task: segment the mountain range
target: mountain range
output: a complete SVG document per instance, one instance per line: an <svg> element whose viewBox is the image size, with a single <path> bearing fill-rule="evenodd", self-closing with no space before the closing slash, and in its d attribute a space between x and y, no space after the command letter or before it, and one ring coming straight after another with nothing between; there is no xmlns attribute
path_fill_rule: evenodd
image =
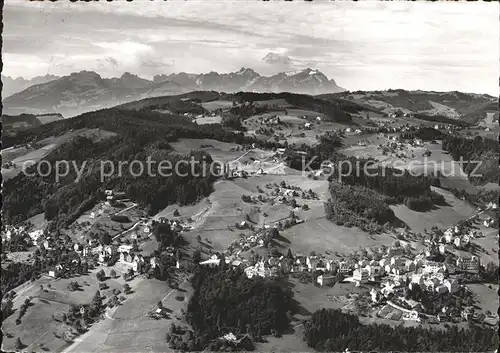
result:
<svg viewBox="0 0 500 353"><path fill-rule="evenodd" d="M3 99L4 114L15 114L28 113L35 114L56 112L61 113L66 117L74 116L84 112L113 106L123 103L143 98L186 93L190 91L201 90L211 90L230 93L239 91L262 92L289 92L315 95L320 94L341 92L346 90L337 85L335 81L329 78L318 70L309 68L302 70L290 72L282 72L272 76L263 76L248 68L241 68L238 72L224 73L211 72L203 74L178 73L167 75L157 75L151 81L129 73L124 73L120 78L103 78L94 71L83 71L58 78L54 77L48 82L36 84ZM12 87L7 87L4 91L10 91Z"/></svg>
<svg viewBox="0 0 500 353"><path fill-rule="evenodd" d="M44 83L60 78L59 76L49 75L33 77L32 79L27 79L20 77L14 78L7 76L1 75L2 85L3 83L2 90L2 97L7 97L18 92L20 92L29 87L35 85Z"/></svg>

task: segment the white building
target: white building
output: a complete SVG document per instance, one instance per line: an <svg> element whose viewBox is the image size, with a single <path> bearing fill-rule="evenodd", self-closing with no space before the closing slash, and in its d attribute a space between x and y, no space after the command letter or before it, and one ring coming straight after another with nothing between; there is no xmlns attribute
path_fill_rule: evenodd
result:
<svg viewBox="0 0 500 353"><path fill-rule="evenodd" d="M444 294L448 292L448 287L443 284L439 285L435 288L435 291L439 294Z"/></svg>
<svg viewBox="0 0 500 353"><path fill-rule="evenodd" d="M247 277L250 278L257 277L257 276L265 278L271 276L271 270L267 267L266 267L264 262L262 261L259 262L253 266L251 266L247 267L244 271Z"/></svg>
<svg viewBox="0 0 500 353"><path fill-rule="evenodd" d="M451 227L444 232L444 235L446 243L451 243L453 240L453 230Z"/></svg>
<svg viewBox="0 0 500 353"><path fill-rule="evenodd" d="M403 313L402 319L404 320L408 320L420 322L420 318L418 312L414 310L411 311Z"/></svg>
<svg viewBox="0 0 500 353"><path fill-rule="evenodd" d="M131 251L132 247L132 245L129 245L123 244L118 247L118 252L122 253L123 252L127 252L127 253Z"/></svg>
<svg viewBox="0 0 500 353"><path fill-rule="evenodd" d="M369 272L365 269L355 269L353 273L353 279L358 282L363 283L367 282L369 278Z"/></svg>
<svg viewBox="0 0 500 353"><path fill-rule="evenodd" d="M220 263L220 259L215 255L216 254L212 255L210 259L203 261L199 263L201 266L214 267L218 267Z"/></svg>
<svg viewBox="0 0 500 353"><path fill-rule="evenodd" d="M317 277L317 283L322 286L333 284L335 280L335 277L333 276L327 276L321 275Z"/></svg>
<svg viewBox="0 0 500 353"><path fill-rule="evenodd" d="M445 285L450 293L452 293L452 294L458 291L459 289L459 285L457 280L453 279L446 279L445 281L444 279L443 285Z"/></svg>

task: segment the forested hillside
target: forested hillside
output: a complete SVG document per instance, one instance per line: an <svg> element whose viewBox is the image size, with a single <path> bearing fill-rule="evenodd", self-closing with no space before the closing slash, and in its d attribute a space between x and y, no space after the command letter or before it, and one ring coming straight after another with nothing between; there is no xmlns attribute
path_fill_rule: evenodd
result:
<svg viewBox="0 0 500 353"><path fill-rule="evenodd" d="M292 295L289 289L275 280L259 278L255 279L248 279L240 269L224 269L225 262L221 262L223 268L217 269L198 268L193 280L194 293L188 304L186 318L195 331L195 341L199 339L205 344L229 332L244 334L248 334L257 339L262 335L277 334L284 332L288 327L291 315L292 303ZM208 346L210 350L217 350L217 347Z"/></svg>
<svg viewBox="0 0 500 353"><path fill-rule="evenodd" d="M356 185L352 186L343 185L336 182L332 182L329 189L331 197L325 204L325 209L326 217L338 225L343 225L347 227L355 226L365 231L372 233L377 233L383 230L382 225L393 223L398 220L393 212L387 203L387 198L376 192L365 187Z"/></svg>
<svg viewBox="0 0 500 353"><path fill-rule="evenodd" d="M362 325L357 316L343 313L339 310L329 309L322 309L315 312L310 319L305 322L304 338L308 345L319 351L344 351L347 347L351 350L373 351L439 352L468 352L491 351L498 346L498 340L497 331L492 328L485 328L473 325L465 329L454 326L445 331L437 329L427 329L420 327L406 327L402 326L392 327L384 324Z"/></svg>
<svg viewBox="0 0 500 353"><path fill-rule="evenodd" d="M423 175L412 175L409 171L386 167L370 167L370 160L356 160L354 159L350 161L352 165L358 165L356 172L348 173L341 177L342 183L348 185L359 185L378 192L388 197L387 202L392 203L404 203L408 208L418 211L425 211L430 209L435 205L444 205L445 201L443 196L436 193L431 190L430 186L441 186L438 177Z"/></svg>
<svg viewBox="0 0 500 353"><path fill-rule="evenodd" d="M188 164L180 171L187 174L185 178L174 175L167 177L149 177L147 171L138 177L131 174L127 166L122 176L115 173L101 182L101 161L110 161L106 166L110 167L111 162L117 168L118 161L141 161L145 166L147 156L158 163L163 160L168 161L173 165L180 160L189 160L193 157L200 162L204 158L209 168L211 157L201 153L183 156L171 151L169 143L180 138L207 138L243 144L258 143L270 148L278 144L255 141L251 138L223 129L220 124L198 126L181 117L142 111L131 111L116 109L107 109L81 115L73 119L54 122L23 132L9 139L8 144L15 145L39 140L51 136L60 135L72 129L95 128L116 132L118 136L95 143L84 137L76 138L57 148L45 158L51 164L50 173L46 164L41 170L45 177L35 172L38 164L28 168L29 177L22 173L4 183L4 219L13 223L21 221L41 212L46 212L47 219L53 220L52 227L69 225L85 210L92 207L102 196L103 190L115 188L125 191L133 199L153 213L172 203L186 204L194 202L210 193L214 179L210 174L194 170L202 176L194 176ZM76 171L72 168L67 176L61 178L57 183L55 179L55 163L61 160L73 161L80 168L85 164L83 176L76 182Z"/></svg>
<svg viewBox="0 0 500 353"><path fill-rule="evenodd" d="M473 184L480 185L490 182L495 183L499 183L500 171L498 164L500 153L500 148L498 142L494 140L477 136L472 139L458 136L449 136L444 139L442 144L443 150L448 151L455 161L463 160L464 164L463 166L464 172L468 174L470 180ZM469 175L473 172L477 175L482 175L478 176Z"/></svg>

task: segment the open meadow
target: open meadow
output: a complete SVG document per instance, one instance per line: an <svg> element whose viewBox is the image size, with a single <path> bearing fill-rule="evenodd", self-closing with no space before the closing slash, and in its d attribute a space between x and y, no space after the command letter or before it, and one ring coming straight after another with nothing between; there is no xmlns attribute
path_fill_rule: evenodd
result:
<svg viewBox="0 0 500 353"><path fill-rule="evenodd" d="M431 189L444 197L447 205L443 206L435 206L435 209L424 212L419 212L411 210L406 206L401 204L391 206L396 216L409 225L414 232L419 232L423 233L425 229L430 230L434 225L441 229L444 229L457 223L457 222L470 216L474 213L475 208L468 203L459 199L447 191L440 188L431 187Z"/></svg>

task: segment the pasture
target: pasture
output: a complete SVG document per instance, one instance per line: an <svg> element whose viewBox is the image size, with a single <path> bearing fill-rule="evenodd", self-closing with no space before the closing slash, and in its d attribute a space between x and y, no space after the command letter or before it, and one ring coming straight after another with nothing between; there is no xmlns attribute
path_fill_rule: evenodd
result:
<svg viewBox="0 0 500 353"><path fill-rule="evenodd" d="M487 284L482 283L478 284L467 284L468 289L471 290L474 296L475 304L481 308L481 312L485 314L490 311L498 320L498 313L497 315L498 305L498 284Z"/></svg>
<svg viewBox="0 0 500 353"><path fill-rule="evenodd" d="M41 352L45 350L53 352L60 351L69 344L62 339L55 337L55 333L60 335L70 328L63 323L55 321L51 314L58 313L68 312L70 306L66 304L35 298L27 309L26 314L22 317L20 325L16 325L17 311L19 308L10 316L3 321L2 326L2 330L4 334L9 334L10 338L5 335L2 346L3 351L16 351L14 344L17 337L25 345L25 349Z"/></svg>
<svg viewBox="0 0 500 353"><path fill-rule="evenodd" d="M181 310L185 308L192 289L187 281L180 284L180 290L170 290L163 281L148 280L140 282L132 287L134 291L121 306L103 320L95 325L92 330L78 338L74 344L64 351L65 353L74 352L115 352L119 351L134 352L172 352L165 338L170 326L174 322L180 325ZM149 310L156 308L157 301L163 298L162 305L170 311L169 318L156 320L146 315ZM182 294L184 300L180 301L175 298Z"/></svg>
<svg viewBox="0 0 500 353"><path fill-rule="evenodd" d="M198 125L213 124L220 124L222 120L222 118L221 116L217 116L211 117L213 116L210 116L206 117L196 118L195 120Z"/></svg>
<svg viewBox="0 0 500 353"><path fill-rule="evenodd" d="M217 100L215 101L205 102L201 103L201 106L205 109L211 112L220 109L227 109L232 107L234 102L230 101L222 100Z"/></svg>
<svg viewBox="0 0 500 353"><path fill-rule="evenodd" d="M447 204L446 206L438 206L434 209L426 212L419 212L411 210L403 204L390 206L396 216L410 226L413 231L423 233L425 228L429 230L434 226L444 229L471 215L475 210L475 208L464 201L457 198L449 192L439 188L431 187L431 189L444 197Z"/></svg>
<svg viewBox="0 0 500 353"><path fill-rule="evenodd" d="M37 118L41 123L41 124L45 124L60 120L64 119L63 117L58 114L49 114L45 115L38 115Z"/></svg>
<svg viewBox="0 0 500 353"><path fill-rule="evenodd" d="M60 337L70 328L66 325L53 319L51 315L67 313L72 304L80 305L89 304L99 287L95 274L100 268L93 270L86 275L82 275L68 279L62 278L56 279L44 276L33 282L28 282L14 289L16 296L13 301L14 313L3 322L3 331L11 334L15 337L4 340L3 348L8 351L13 349L15 338L19 337L26 348L36 351L61 351L69 344L61 338L55 337L55 333ZM122 289L123 281L120 277L119 279L107 279L105 282L109 288L100 291L102 296L108 297L112 296L112 289ZM34 298L21 320L21 324L16 325L15 321L20 307L29 296ZM80 286L79 290L73 291L68 290L69 282L77 281ZM105 269L105 274L109 275L109 269Z"/></svg>

